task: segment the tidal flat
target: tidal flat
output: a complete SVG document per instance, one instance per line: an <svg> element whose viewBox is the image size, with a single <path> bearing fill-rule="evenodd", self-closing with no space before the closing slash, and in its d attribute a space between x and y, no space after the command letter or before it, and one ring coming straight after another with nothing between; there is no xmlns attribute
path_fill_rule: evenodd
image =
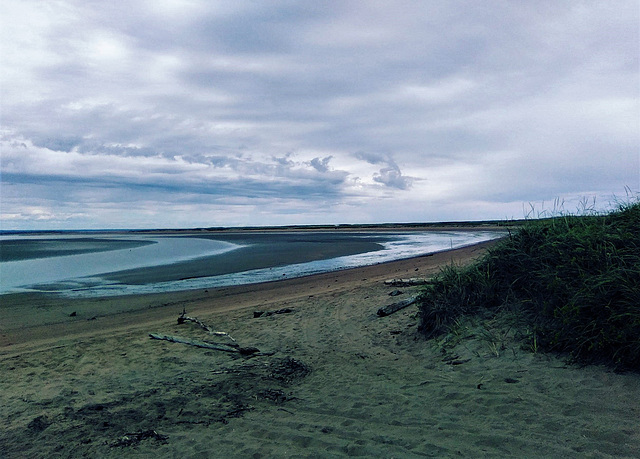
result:
<svg viewBox="0 0 640 459"><path fill-rule="evenodd" d="M264 282L380 263L454 248L500 237L503 233L497 230L457 231L271 231L166 233L158 232L84 235L34 236L29 235L2 237L0 245L6 261L0 262L3 279L0 293L55 293L67 296L90 296L94 297L164 292Z"/></svg>

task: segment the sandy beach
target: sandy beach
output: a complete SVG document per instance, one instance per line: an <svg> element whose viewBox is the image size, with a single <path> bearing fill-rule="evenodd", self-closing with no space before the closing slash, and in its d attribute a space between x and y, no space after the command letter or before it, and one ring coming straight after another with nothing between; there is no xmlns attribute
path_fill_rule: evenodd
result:
<svg viewBox="0 0 640 459"><path fill-rule="evenodd" d="M527 351L501 323L462 323L457 333L429 341L417 334L417 309L414 305L387 317L377 317L377 308L414 296L421 287L392 287L383 281L394 278L429 277L448 263L466 264L482 253L491 242L452 251L360 268L262 284L152 295L87 299L66 299L43 295L7 295L2 298L0 336L0 457L172 457L181 458L222 457L254 458L269 457L640 457L640 374L617 374L604 367L568 365L559 357ZM255 353L227 352L149 338L150 333L178 336L192 340L234 344L227 336L213 336L195 323L176 323L183 310L219 331L227 332L243 350L258 348Z"/></svg>

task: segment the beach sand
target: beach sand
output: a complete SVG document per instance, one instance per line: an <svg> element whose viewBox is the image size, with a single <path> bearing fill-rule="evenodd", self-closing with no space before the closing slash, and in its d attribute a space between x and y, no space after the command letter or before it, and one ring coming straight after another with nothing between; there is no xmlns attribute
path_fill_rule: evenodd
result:
<svg viewBox="0 0 640 459"><path fill-rule="evenodd" d="M420 287L389 287L384 279L430 276L446 263L466 263L481 253L486 244L385 264L265 284L156 295L85 300L73 300L39 296L4 296L0 331L0 457L242 457L640 457L640 374L616 374L606 368L569 366L559 357L526 351L498 322L461 324L457 333L435 340L426 340L417 333L417 310L414 305L387 317L377 317L376 309L418 293ZM229 333L242 347L255 347L268 354L251 357L148 338L151 332L229 344L226 337L212 337L194 323L176 324L182 309L215 328ZM254 312L284 310L292 312L254 317ZM393 297L388 294L397 289L404 293Z"/></svg>

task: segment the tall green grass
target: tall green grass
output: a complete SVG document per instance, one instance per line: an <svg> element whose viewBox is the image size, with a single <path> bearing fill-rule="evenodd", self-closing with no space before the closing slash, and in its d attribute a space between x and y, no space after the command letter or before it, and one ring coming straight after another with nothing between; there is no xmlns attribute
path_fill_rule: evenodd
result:
<svg viewBox="0 0 640 459"><path fill-rule="evenodd" d="M539 221L530 221L501 241L475 264L465 267L447 267L438 275L434 284L427 287L420 297L419 303L421 320L420 329L428 338L447 332L457 318L467 314L491 317L503 311L513 312L532 334L537 347L543 350L567 353L575 359L587 363L607 363L617 367L640 370L640 201L621 205L608 215L563 215Z"/></svg>

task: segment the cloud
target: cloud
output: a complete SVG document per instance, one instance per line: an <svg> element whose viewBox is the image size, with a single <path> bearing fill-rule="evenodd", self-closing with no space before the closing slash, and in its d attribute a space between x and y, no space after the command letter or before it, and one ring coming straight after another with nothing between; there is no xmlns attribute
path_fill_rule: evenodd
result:
<svg viewBox="0 0 640 459"><path fill-rule="evenodd" d="M365 152L360 151L360 152L355 153L355 157L359 159L367 162L367 163L376 165L381 163L384 164L388 162L389 158L379 153Z"/></svg>
<svg viewBox="0 0 640 459"><path fill-rule="evenodd" d="M201 218L221 219L210 224L312 223L399 220L500 218L525 202L586 194L604 196L629 188L640 190L639 30L637 4L630 0L611 4L540 2L529 4L418 1L378 2L333 1L310 4L282 0L266 3L247 1L132 1L126 6L71 0L43 4L34 0L7 0L0 5L5 20L0 35L3 48L0 75L3 102L2 161L2 221L20 214L13 227L74 226L111 226L110 219L117 214L119 225L154 226L164 222L163 211L171 208L185 227ZM58 218L45 220L22 210L31 208Z"/></svg>
<svg viewBox="0 0 640 459"><path fill-rule="evenodd" d="M379 171L374 173L372 178L374 182L379 183L391 188L395 188L399 190L406 190L410 188L412 184L418 178L405 176L401 172L400 168L390 156L369 152L356 152L355 157L370 164L377 165L385 165Z"/></svg>
<svg viewBox="0 0 640 459"><path fill-rule="evenodd" d="M376 182L384 184L386 186L399 189L401 190L405 190L409 188L413 179L412 178L403 176L400 170L396 167L387 167L382 169L374 175L373 180Z"/></svg>
<svg viewBox="0 0 640 459"><path fill-rule="evenodd" d="M310 161L311 166L318 171L324 173L329 171L329 162L332 158L333 157L329 156L322 159L318 157L314 158Z"/></svg>

